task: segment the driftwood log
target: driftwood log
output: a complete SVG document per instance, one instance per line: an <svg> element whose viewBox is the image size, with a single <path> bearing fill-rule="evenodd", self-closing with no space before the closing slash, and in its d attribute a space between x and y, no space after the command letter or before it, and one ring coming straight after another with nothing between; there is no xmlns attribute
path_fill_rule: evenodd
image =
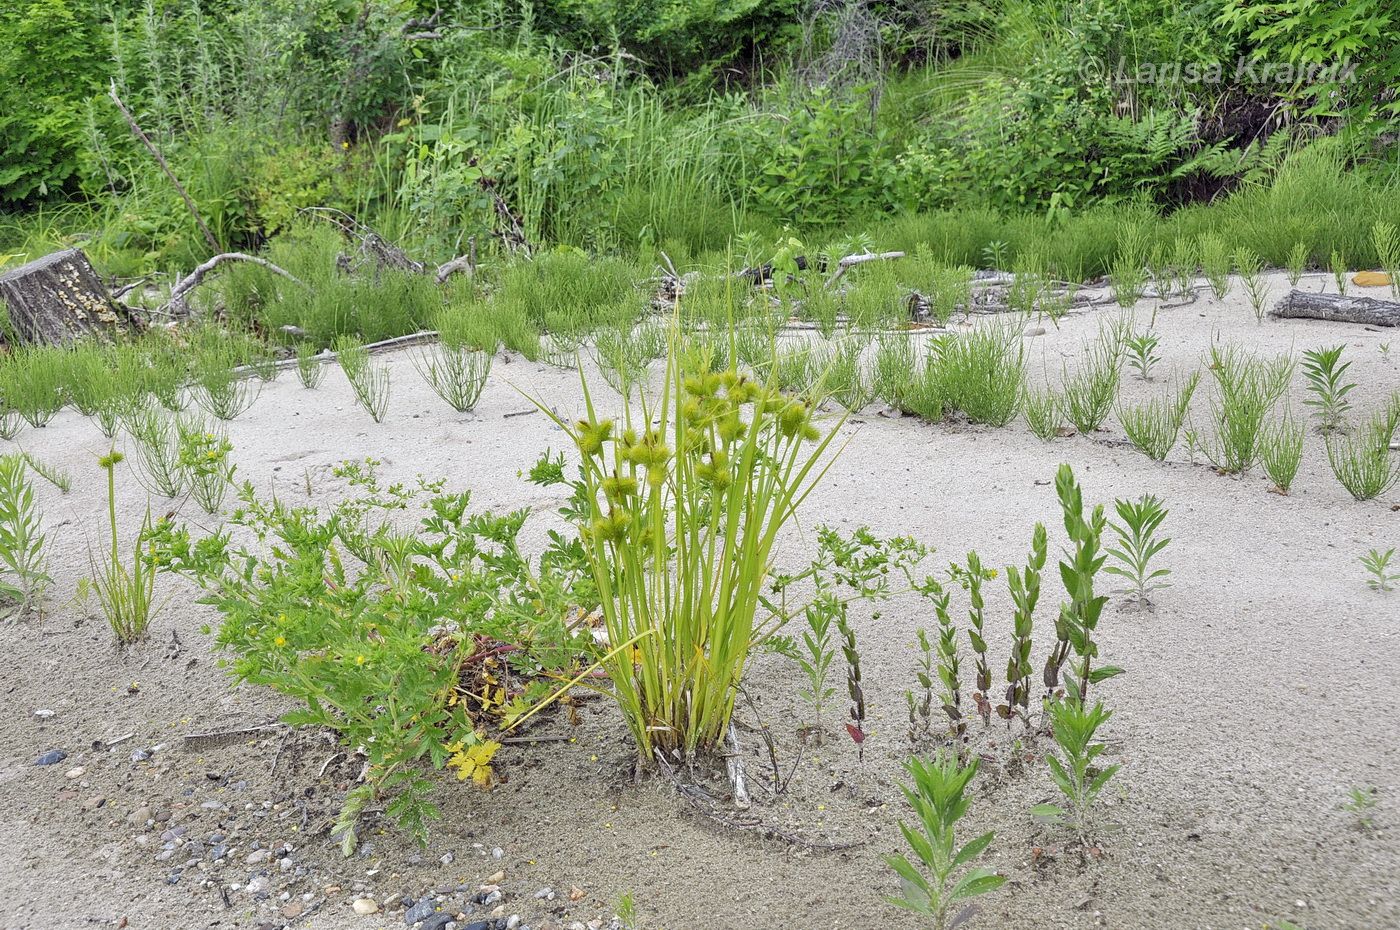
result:
<svg viewBox="0 0 1400 930"><path fill-rule="evenodd" d="M117 332L140 329L138 318L126 307L113 301L83 252L77 249L69 249L48 255L0 275L0 300L8 311L9 326L0 331L0 343L12 338L23 344L63 345L89 336L107 338Z"/></svg>
<svg viewBox="0 0 1400 930"><path fill-rule="evenodd" d="M1400 326L1400 302L1391 301L1368 297L1313 293L1294 289L1276 304L1270 312L1273 317L1292 319L1312 319L1374 326L1393 327Z"/></svg>

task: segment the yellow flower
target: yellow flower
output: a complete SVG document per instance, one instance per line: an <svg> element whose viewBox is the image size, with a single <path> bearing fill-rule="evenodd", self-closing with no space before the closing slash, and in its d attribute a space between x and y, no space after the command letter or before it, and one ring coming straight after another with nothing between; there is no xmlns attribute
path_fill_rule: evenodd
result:
<svg viewBox="0 0 1400 930"><path fill-rule="evenodd" d="M274 638L274 646L281 647L286 645L286 637L279 635Z"/></svg>
<svg viewBox="0 0 1400 930"><path fill-rule="evenodd" d="M356 656L355 660L356 666L363 666L366 661L366 657L362 654Z"/></svg>

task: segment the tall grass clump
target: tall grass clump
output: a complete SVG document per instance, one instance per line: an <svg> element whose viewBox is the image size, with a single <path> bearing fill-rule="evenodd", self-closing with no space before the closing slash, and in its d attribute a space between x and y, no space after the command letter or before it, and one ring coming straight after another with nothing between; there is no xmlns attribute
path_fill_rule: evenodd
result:
<svg viewBox="0 0 1400 930"><path fill-rule="evenodd" d="M596 585L611 652L601 660L644 764L658 754L691 753L718 745L727 732L739 683L752 649L782 621L758 617L772 552L784 527L825 473L834 430L823 433L813 422L813 408L801 399L785 397L729 368L719 373L689 369L682 363L679 334L673 329L663 382L656 398L625 396L621 423L599 414L587 378L582 378L585 418L572 423L556 418L542 401L536 404L567 431L581 456L582 545Z"/></svg>
<svg viewBox="0 0 1400 930"><path fill-rule="evenodd" d="M961 412L972 422L997 427L1004 426L1017 416L1024 395L1025 363L1019 325L995 324L943 338L940 343L937 366L941 381L941 394L948 407Z"/></svg>

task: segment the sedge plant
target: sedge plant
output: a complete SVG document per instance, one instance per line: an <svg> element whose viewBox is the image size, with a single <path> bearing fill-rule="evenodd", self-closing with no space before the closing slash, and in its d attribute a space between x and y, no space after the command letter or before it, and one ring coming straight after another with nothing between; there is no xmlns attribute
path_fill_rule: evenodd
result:
<svg viewBox="0 0 1400 930"><path fill-rule="evenodd" d="M672 324L664 376L657 397L624 395L621 423L599 414L587 377L580 371L586 416L572 423L557 418L543 402L534 403L566 431L581 456L577 514L581 544L595 583L611 653L600 661L645 765L659 752L690 754L719 745L728 728L737 689L752 649L784 623L783 616L759 617L760 601L772 552L781 532L826 472L835 429L823 433L813 421L814 410L805 400L783 396L771 384L760 384L730 368L722 372L686 370L678 327Z"/></svg>
<svg viewBox="0 0 1400 930"><path fill-rule="evenodd" d="M128 567L120 551L116 512L115 467L124 459L120 452L113 450L99 459L99 465L107 473L107 497L110 534L110 553L100 565L90 557L93 573L93 586L98 602L118 644L125 646L143 639L158 609L154 596L155 570L141 551L142 542L149 536L152 525L149 508L145 512L141 530L137 535Z"/></svg>

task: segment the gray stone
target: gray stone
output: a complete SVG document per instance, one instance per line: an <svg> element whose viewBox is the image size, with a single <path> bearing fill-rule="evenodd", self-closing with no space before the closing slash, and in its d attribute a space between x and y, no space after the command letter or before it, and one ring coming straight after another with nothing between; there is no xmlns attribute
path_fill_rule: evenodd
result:
<svg viewBox="0 0 1400 930"><path fill-rule="evenodd" d="M432 897L427 897L418 901L406 910L404 917L405 924L411 925L427 919L435 913L437 903Z"/></svg>

